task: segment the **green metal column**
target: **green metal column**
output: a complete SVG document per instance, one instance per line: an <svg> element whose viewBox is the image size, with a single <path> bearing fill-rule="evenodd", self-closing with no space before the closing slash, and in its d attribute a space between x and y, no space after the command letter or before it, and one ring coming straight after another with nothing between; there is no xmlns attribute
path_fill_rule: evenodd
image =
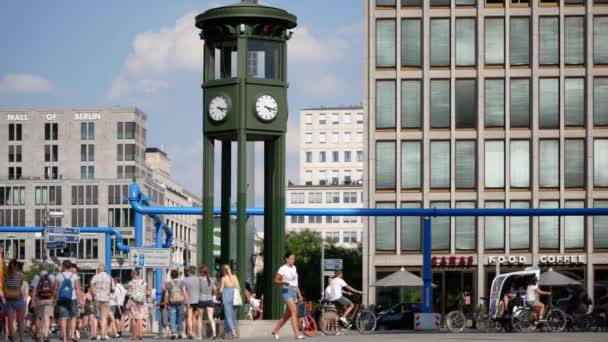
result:
<svg viewBox="0 0 608 342"><path fill-rule="evenodd" d="M214 258L213 255L213 227L214 189L214 140L207 137L203 137L203 220L202 228L203 244L199 248L199 252L202 256L202 262L207 265L210 269L213 269Z"/></svg>
<svg viewBox="0 0 608 342"><path fill-rule="evenodd" d="M247 279L247 221L246 213L247 199L247 137L245 129L240 129L238 132L237 148L238 152L237 167L237 219L236 228L237 232L236 247L237 256L236 265L236 274L240 282L241 289L245 290L245 283Z"/></svg>
<svg viewBox="0 0 608 342"><path fill-rule="evenodd" d="M223 264L229 264L231 256L231 252L234 246L231 246L231 227L230 220L231 198L231 141L222 141L221 156L221 219L220 223L221 229L221 259Z"/></svg>

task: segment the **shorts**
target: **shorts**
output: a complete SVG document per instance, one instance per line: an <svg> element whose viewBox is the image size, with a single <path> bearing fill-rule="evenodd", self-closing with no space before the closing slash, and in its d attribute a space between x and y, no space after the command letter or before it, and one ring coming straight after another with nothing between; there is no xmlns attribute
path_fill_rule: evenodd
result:
<svg viewBox="0 0 608 342"><path fill-rule="evenodd" d="M8 300L7 298L6 303L7 310L8 312L13 311L21 311L24 309L25 305L23 299L13 300Z"/></svg>
<svg viewBox="0 0 608 342"><path fill-rule="evenodd" d="M109 317L109 302L97 301L95 301L96 314L99 315L101 315L101 319L103 319Z"/></svg>
<svg viewBox="0 0 608 342"><path fill-rule="evenodd" d="M199 301L198 304L198 308L201 309L210 308L214 308L215 306L214 302L211 300L207 300L209 301Z"/></svg>
<svg viewBox="0 0 608 342"><path fill-rule="evenodd" d="M45 300L41 300L38 304L37 313L36 311L36 316L38 319L42 319L49 318L53 317L54 311L53 299L46 299Z"/></svg>
<svg viewBox="0 0 608 342"><path fill-rule="evenodd" d="M78 304L78 300L72 300L71 302L63 303L58 303L59 314L59 318L62 319L74 319L78 318L79 314Z"/></svg>
<svg viewBox="0 0 608 342"><path fill-rule="evenodd" d="M526 299L525 302L526 305L530 307L534 306L536 304L536 300L532 300Z"/></svg>
<svg viewBox="0 0 608 342"><path fill-rule="evenodd" d="M343 296L336 300L335 301L336 303L344 307L347 307L353 304L349 299Z"/></svg>
<svg viewBox="0 0 608 342"><path fill-rule="evenodd" d="M283 287L282 290L282 298L284 303L285 303L290 300L294 302L294 303L297 302L297 291L295 287Z"/></svg>
<svg viewBox="0 0 608 342"><path fill-rule="evenodd" d="M114 318L117 319L121 319L122 317L122 307L118 306L110 306L110 311Z"/></svg>
<svg viewBox="0 0 608 342"><path fill-rule="evenodd" d="M192 310L194 311L198 310L199 306L198 308L198 303L190 303L189 305Z"/></svg>

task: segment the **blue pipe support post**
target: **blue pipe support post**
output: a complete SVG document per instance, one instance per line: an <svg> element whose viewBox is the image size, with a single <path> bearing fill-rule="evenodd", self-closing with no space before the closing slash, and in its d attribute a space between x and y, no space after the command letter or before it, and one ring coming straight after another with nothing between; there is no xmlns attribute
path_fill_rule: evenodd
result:
<svg viewBox="0 0 608 342"><path fill-rule="evenodd" d="M112 256L111 249L108 247L111 246L111 237L109 234L105 234L105 239L106 251L105 255L106 273L111 276L112 266Z"/></svg>
<svg viewBox="0 0 608 342"><path fill-rule="evenodd" d="M431 218L427 216L423 218L423 299L423 313L431 313L432 311L431 302L432 304L432 272L431 261L432 257L431 232Z"/></svg>
<svg viewBox="0 0 608 342"><path fill-rule="evenodd" d="M163 272L162 268L156 268L155 273L155 290L156 288L155 295L156 303L160 303L162 294L162 284ZM162 231L163 227L166 227L162 221L160 223L156 220L156 248L160 248L163 247L161 231ZM164 248L169 248L171 244L171 231L169 228L167 236L168 246ZM155 310L155 318L158 322L160 319L160 310Z"/></svg>
<svg viewBox="0 0 608 342"><path fill-rule="evenodd" d="M134 225L135 229L134 233L135 237L135 247L142 247L143 243L143 212L135 210L134 219ZM142 194L139 185L136 183L129 185L129 202L133 205L134 202L138 203L141 207L142 199Z"/></svg>

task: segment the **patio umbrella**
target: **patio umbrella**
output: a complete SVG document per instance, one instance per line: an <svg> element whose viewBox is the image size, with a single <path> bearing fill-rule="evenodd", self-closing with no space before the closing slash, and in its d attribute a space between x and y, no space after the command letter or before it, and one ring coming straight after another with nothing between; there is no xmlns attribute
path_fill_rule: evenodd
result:
<svg viewBox="0 0 608 342"><path fill-rule="evenodd" d="M401 270L394 273L388 276L377 281L370 286L381 287L423 287L423 279L407 271L402 267ZM433 288L437 285L432 284Z"/></svg>
<svg viewBox="0 0 608 342"><path fill-rule="evenodd" d="M578 285L582 285L579 281L571 278L553 270L551 267L547 272L541 273L539 281L539 285L546 286L559 286Z"/></svg>

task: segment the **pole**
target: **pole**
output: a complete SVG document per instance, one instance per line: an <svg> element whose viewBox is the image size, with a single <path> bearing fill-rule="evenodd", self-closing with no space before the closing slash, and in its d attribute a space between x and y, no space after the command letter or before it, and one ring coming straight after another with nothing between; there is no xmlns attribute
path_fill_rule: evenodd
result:
<svg viewBox="0 0 608 342"><path fill-rule="evenodd" d="M232 250L236 247L231 245L232 240L231 231L231 184L232 163L231 145L231 141L222 141L221 147L221 216L220 220L221 232L221 259L223 264L230 264ZM241 177L240 170L239 168L237 172L237 177Z"/></svg>
<svg viewBox="0 0 608 342"><path fill-rule="evenodd" d="M155 271L155 287L156 291L155 292L155 302L158 306L161 300L163 269L158 266ZM162 227L159 223L156 228L156 248L162 248ZM160 310L155 310L155 319L157 322L160 321Z"/></svg>
<svg viewBox="0 0 608 342"><path fill-rule="evenodd" d="M105 247L106 245L105 252L106 273L111 276L112 266L112 251L111 246L112 242L110 234L105 234Z"/></svg>
<svg viewBox="0 0 608 342"><path fill-rule="evenodd" d="M213 241L214 219L213 213L214 197L214 140L207 137L203 137L203 204L204 210L202 220L202 226L203 244L198 246L200 255L202 253L202 261L211 269L213 269L214 258L213 251Z"/></svg>
<svg viewBox="0 0 608 342"><path fill-rule="evenodd" d="M431 252L432 248L431 239L431 221L430 217L426 216L423 221L424 221L423 226L423 313L432 313L432 277Z"/></svg>
<svg viewBox="0 0 608 342"><path fill-rule="evenodd" d="M236 272L240 282L240 288L245 290L245 283L247 279L247 218L246 214L247 198L247 140L245 130L241 130L238 137L237 170L237 214L236 235L237 239L236 244L236 263L237 267ZM243 319L244 315L243 310L239 310L239 317Z"/></svg>
<svg viewBox="0 0 608 342"><path fill-rule="evenodd" d="M320 264L321 272L321 299L325 299L324 296L325 283L324 276L324 262L325 258L324 253L324 240L322 237L321 242L321 266Z"/></svg>

